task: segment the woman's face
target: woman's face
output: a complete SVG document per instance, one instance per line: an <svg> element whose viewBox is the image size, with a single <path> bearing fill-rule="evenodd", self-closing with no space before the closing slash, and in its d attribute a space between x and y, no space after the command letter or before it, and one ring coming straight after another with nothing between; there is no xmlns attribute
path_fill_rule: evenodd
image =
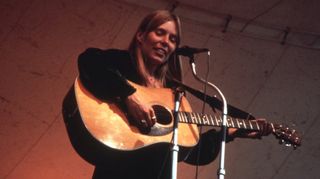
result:
<svg viewBox="0 0 320 179"><path fill-rule="evenodd" d="M144 58L147 58L147 64L157 66L165 62L174 51L176 48L178 39L177 34L177 30L176 25L174 21L168 21L159 26L154 30L150 32L147 34L138 34L137 38L140 43L140 47Z"/></svg>

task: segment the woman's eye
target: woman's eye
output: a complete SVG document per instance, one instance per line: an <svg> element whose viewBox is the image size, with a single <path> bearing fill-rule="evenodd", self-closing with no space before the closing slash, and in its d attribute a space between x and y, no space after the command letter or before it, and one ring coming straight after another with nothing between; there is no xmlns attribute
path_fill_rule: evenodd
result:
<svg viewBox="0 0 320 179"><path fill-rule="evenodd" d="M162 29L158 29L154 32L158 35L162 35L165 34L165 31Z"/></svg>
<svg viewBox="0 0 320 179"><path fill-rule="evenodd" d="M154 31L157 36L162 36L169 35L169 38L170 42L175 43L177 43L177 39L178 40L176 35L172 34L168 34L168 32L164 29L158 28L160 29L157 29Z"/></svg>
<svg viewBox="0 0 320 179"><path fill-rule="evenodd" d="M171 42L176 43L177 41L177 36L173 35L169 35L171 36L169 38Z"/></svg>

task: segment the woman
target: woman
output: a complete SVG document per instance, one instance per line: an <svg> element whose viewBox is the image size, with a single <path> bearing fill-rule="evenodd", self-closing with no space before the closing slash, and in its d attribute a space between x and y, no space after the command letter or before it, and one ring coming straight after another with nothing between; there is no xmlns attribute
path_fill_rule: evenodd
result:
<svg viewBox="0 0 320 179"><path fill-rule="evenodd" d="M136 89L126 80L128 80L144 86L157 88L170 87L170 79L174 78L181 81L181 72L179 60L174 54L175 49L179 46L181 38L181 31L179 18L175 15L167 11L160 10L152 13L145 17L134 36L128 50L119 50L115 49L103 50L94 48L90 48L80 55L78 62L81 81L86 88L97 97L103 100L120 99L124 105L130 117L139 128L148 129L154 125L157 119L153 108L149 105L143 103L135 93ZM118 163L121 157L115 158L116 161L109 161L103 164L97 166L93 178L166 178L170 176L170 159L167 158L168 151L165 149L156 148L157 153L140 152L127 158L127 161ZM184 158L186 162L196 164L197 158L199 163L205 164L211 162L217 156L219 145L219 134L212 130L202 135L201 150L202 156L198 157L194 156L198 152L191 152L188 158ZM264 134L255 133L242 133L241 135L245 137L256 137ZM231 139L240 133L233 129L229 131L229 139Z"/></svg>

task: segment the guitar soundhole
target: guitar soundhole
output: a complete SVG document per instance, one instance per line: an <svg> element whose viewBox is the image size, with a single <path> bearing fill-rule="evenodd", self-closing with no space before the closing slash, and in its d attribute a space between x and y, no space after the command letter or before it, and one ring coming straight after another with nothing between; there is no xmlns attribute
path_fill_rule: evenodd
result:
<svg viewBox="0 0 320 179"><path fill-rule="evenodd" d="M172 116L169 110L168 110L164 107L160 105L153 105L152 108L154 109L157 119L157 123L159 123L163 125L167 125L171 123L172 121Z"/></svg>

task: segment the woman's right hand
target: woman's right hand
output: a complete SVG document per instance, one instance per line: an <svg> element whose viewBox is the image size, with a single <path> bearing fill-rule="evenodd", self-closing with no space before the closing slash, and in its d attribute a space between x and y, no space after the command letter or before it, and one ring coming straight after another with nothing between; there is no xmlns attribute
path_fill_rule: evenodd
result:
<svg viewBox="0 0 320 179"><path fill-rule="evenodd" d="M129 96L125 99L125 103L127 107L129 116L133 118L139 126L144 128L148 128L152 127L155 123L156 121L156 117L155 113L153 109L150 105L144 104L141 101L136 93L133 93L133 94Z"/></svg>

